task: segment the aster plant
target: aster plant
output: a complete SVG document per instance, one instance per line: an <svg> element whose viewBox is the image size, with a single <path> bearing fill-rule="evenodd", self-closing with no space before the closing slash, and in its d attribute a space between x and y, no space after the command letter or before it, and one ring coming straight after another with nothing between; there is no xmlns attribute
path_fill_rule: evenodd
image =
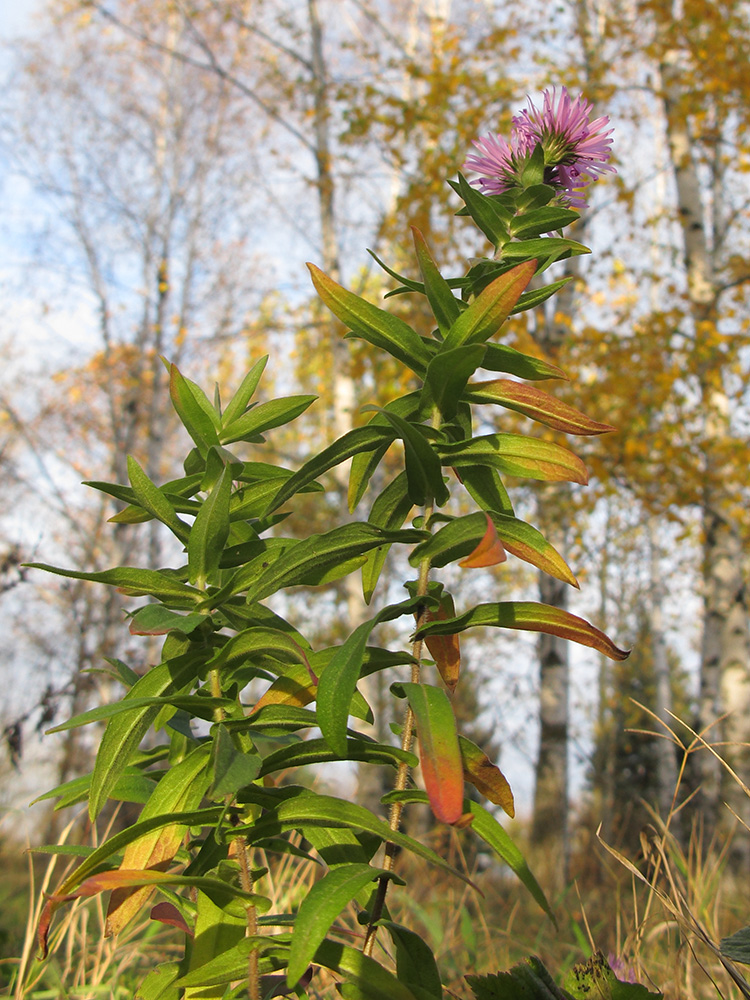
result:
<svg viewBox="0 0 750 1000"><path fill-rule="evenodd" d="M500 809L513 816L514 800L508 781L481 748L459 734L451 698L461 679L460 634L469 629L511 629L560 635L620 660L626 656L602 631L574 614L533 602L507 601L472 604L448 590L438 571L453 562L468 574L518 557L575 586L575 577L563 558L533 526L516 517L503 476L586 483L586 467L574 453L553 441L513 432L474 433L475 410L489 406L511 409L564 433L590 435L612 430L536 386L565 375L547 361L521 353L502 341L508 316L538 306L564 283L528 285L556 261L588 250L562 235L546 235L575 221L586 183L610 167L607 119L590 120L588 103L553 91L514 119L512 136L480 139L466 167L481 174L473 186L461 174L452 186L493 249L460 277L444 278L421 233L413 230L417 274L397 275L394 293L424 296L435 318L432 336L423 337L397 316L356 295L310 264L314 288L353 337L396 359L410 374L411 390L381 407L364 407L363 422L292 470L263 460L264 435L296 418L315 401L310 395L253 401L267 360L258 361L226 404L217 388L212 398L169 364L171 401L192 442L181 478L157 486L131 457L128 484L89 483L123 504L115 523L161 522L184 548L185 562L168 570L121 566L99 573L42 567L55 573L116 587L143 602L128 614L133 636L164 636L159 661L140 676L114 659L108 668L127 691L118 703L93 709L58 729L107 720L92 774L49 792L60 807L86 801L93 821L110 800L142 803L139 820L99 845L48 897L39 931L42 950L61 947L60 928L50 931L55 911L69 900L109 892L107 931L117 934L159 893L150 916L172 928L181 956L148 972L136 1000L292 996L318 996L318 976L333 977L342 996L359 1000L438 1000L452 993L424 937L395 921L389 907L393 883L403 884L395 858L403 850L468 883L471 877L401 828L403 810L427 801L438 823L471 830L515 875L554 923L545 894L499 819ZM320 641L309 621L285 619L273 599L290 587L322 588L352 573L360 573L365 600L378 610L332 646ZM380 813L315 789L300 772L333 760L393 768L394 784ZM392 674L392 696L405 706L397 743L376 743L357 723L373 716L357 683L376 670ZM499 976L468 978L476 997L574 997L535 961ZM349 519L319 534L306 535L300 497L326 493L328 471L349 460ZM379 580L392 548L399 548L415 573L396 602ZM320 874L306 895L294 894L295 866L313 866ZM384 646L377 627L387 622L401 635ZM277 890L283 871L293 880L285 894ZM514 377L475 379L478 370ZM390 471L375 475L390 450ZM596 972L582 969L577 984Z"/></svg>

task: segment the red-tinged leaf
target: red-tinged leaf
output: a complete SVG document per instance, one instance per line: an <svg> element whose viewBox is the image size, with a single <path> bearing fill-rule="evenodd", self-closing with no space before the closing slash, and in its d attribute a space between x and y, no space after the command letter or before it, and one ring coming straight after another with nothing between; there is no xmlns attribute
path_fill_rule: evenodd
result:
<svg viewBox="0 0 750 1000"><path fill-rule="evenodd" d="M441 349L449 350L464 344L483 343L498 331L507 318L534 274L537 266L537 260L527 260L501 275L489 284L453 324Z"/></svg>
<svg viewBox="0 0 750 1000"><path fill-rule="evenodd" d="M314 682L311 677L309 668L302 663L298 663L284 666L284 671L270 686L248 714L252 714L269 705L278 705L283 704L303 707L315 700L317 692L317 678Z"/></svg>
<svg viewBox="0 0 750 1000"><path fill-rule="evenodd" d="M146 820L154 816L192 810L198 807L211 781L208 765L208 747L200 747L170 769L159 782L141 813L140 820ZM187 829L184 825L172 824L147 834L126 846L120 868L122 872L159 868L173 859L181 845ZM146 882L141 889L116 889L112 894L107 914L106 931L108 935L118 933L138 912L153 891Z"/></svg>
<svg viewBox="0 0 750 1000"><path fill-rule="evenodd" d="M167 901L163 901L152 907L150 915L151 919L174 927L191 937L194 933L192 928L187 924L183 916L175 905Z"/></svg>
<svg viewBox="0 0 750 1000"><path fill-rule="evenodd" d="M461 568L482 568L501 564L507 560L507 555L502 543L499 538L493 520L485 513L487 528L485 534L473 551L458 563Z"/></svg>
<svg viewBox="0 0 750 1000"><path fill-rule="evenodd" d="M463 817L463 794L464 788L463 767L456 728L456 722L452 707L447 695L441 688L425 684L405 683L398 686L403 691L415 716L419 746L420 765L425 786L433 813L439 821L449 824L456 824Z"/></svg>
<svg viewBox="0 0 750 1000"><path fill-rule="evenodd" d="M618 648L606 634L585 620L564 610L536 602L502 602L481 604L460 616L448 620L429 623L421 626L414 634L414 639L425 638L429 635L446 635L458 633L468 628L480 626L498 627L540 632L555 635L595 649L614 660L625 660L630 652Z"/></svg>
<svg viewBox="0 0 750 1000"><path fill-rule="evenodd" d="M555 429L571 434L580 435L595 435L613 431L616 427L593 420L572 406L556 398L535 386L508 379L498 379L471 384L467 385L466 399L474 403L495 403L514 410Z"/></svg>
<svg viewBox="0 0 750 1000"><path fill-rule="evenodd" d="M442 679L450 691L454 691L459 679L460 671L460 643L457 634L446 636L429 636L425 640L428 650L435 662ZM450 594L444 593L441 598L440 608L435 611L425 610L422 621L445 620L455 616L455 608L453 599Z"/></svg>
<svg viewBox="0 0 750 1000"><path fill-rule="evenodd" d="M491 802L501 807L512 819L515 815L514 798L511 789L506 779L500 770L478 746L466 738L459 735L459 744L462 757L465 780L472 784L475 788Z"/></svg>
<svg viewBox="0 0 750 1000"><path fill-rule="evenodd" d="M308 264L316 291L328 308L359 337L384 350L419 374L423 374L431 356L416 331L398 317L370 303L341 286L313 264Z"/></svg>
<svg viewBox="0 0 750 1000"><path fill-rule="evenodd" d="M498 469L505 474L551 482L568 481L586 485L588 481L588 472L583 461L570 451L553 442L541 440L522 435L498 433L476 437L471 440L437 446L443 465L458 467L476 465L488 465Z"/></svg>

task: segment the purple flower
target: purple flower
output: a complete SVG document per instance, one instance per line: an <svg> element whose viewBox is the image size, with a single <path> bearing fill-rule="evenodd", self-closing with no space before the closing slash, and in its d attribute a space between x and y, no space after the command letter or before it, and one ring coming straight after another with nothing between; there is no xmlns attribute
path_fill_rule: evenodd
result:
<svg viewBox="0 0 750 1000"><path fill-rule="evenodd" d="M565 202L576 208L584 207L583 189L600 174L615 170L608 162L611 154L612 129L608 129L609 117L603 116L591 121L592 105L581 94L573 100L563 86L558 99L557 88L544 91L541 111L528 98L528 107L513 117L510 143L501 136L490 135L474 142L481 155L470 155L463 166L482 175L474 182L484 193L498 194L520 186L520 175L524 163L538 145L542 146L544 157L544 182L558 189Z"/></svg>

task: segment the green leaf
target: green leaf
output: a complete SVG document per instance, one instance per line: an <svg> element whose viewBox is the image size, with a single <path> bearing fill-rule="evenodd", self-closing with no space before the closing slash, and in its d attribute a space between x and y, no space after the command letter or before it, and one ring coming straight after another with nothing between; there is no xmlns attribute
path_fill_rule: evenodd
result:
<svg viewBox="0 0 750 1000"><path fill-rule="evenodd" d="M535 307L539 305L548 299L564 286L575 279L575 275L570 275L544 286L530 290L524 292L516 305L511 312L511 316Z"/></svg>
<svg viewBox="0 0 750 1000"><path fill-rule="evenodd" d="M181 990L175 985L180 973L180 962L174 962L162 963L151 970L136 991L134 1000L180 1000Z"/></svg>
<svg viewBox="0 0 750 1000"><path fill-rule="evenodd" d="M24 564L30 568L36 568L64 577L106 584L116 587L130 596L152 596L165 601L176 598L196 603L203 599L204 594L179 580L168 571L144 569L129 567L119 567L99 572L81 572L59 568L40 563Z"/></svg>
<svg viewBox="0 0 750 1000"><path fill-rule="evenodd" d="M244 790L243 801L253 797L266 803L266 811L255 823L231 827L231 836L246 835L251 844L286 830L298 829L303 831L309 826L322 826L326 827L343 826L373 834L385 842L390 841L474 887L470 878L454 868L434 851L413 838L399 831L392 831L386 822L377 818L367 809L354 803L302 789L294 795L295 789L285 788L286 798L280 798L268 795L269 789L261 789L254 785ZM278 799L272 809L268 806L273 798Z"/></svg>
<svg viewBox="0 0 750 1000"><path fill-rule="evenodd" d="M237 441L257 441L263 432L290 422L302 413L318 398L314 395L297 395L272 400L257 405L231 422L226 422L220 432L220 440L225 444Z"/></svg>
<svg viewBox="0 0 750 1000"><path fill-rule="evenodd" d="M414 504L420 506L433 499L437 505L444 505L451 496L444 482L439 456L419 429L421 425L412 423L389 410L378 408L379 412L386 417L404 443L405 461L409 496Z"/></svg>
<svg viewBox="0 0 750 1000"><path fill-rule="evenodd" d="M431 808L435 816L439 821L449 824L456 824L463 816L463 797L464 789L463 766L458 740L455 717L449 698L442 688L422 683L402 683L397 686L403 691L415 716L419 746L420 765Z"/></svg>
<svg viewBox="0 0 750 1000"><path fill-rule="evenodd" d="M320 678L317 695L317 719L324 737L333 751L343 757L346 752L346 729L351 702L362 667L367 642L374 627L381 622L395 619L412 612L423 599L412 598L399 604L388 606L371 619L360 624L337 650Z"/></svg>
<svg viewBox="0 0 750 1000"><path fill-rule="evenodd" d="M232 484L232 473L229 467L225 466L220 477L203 503L190 531L188 543L188 566L190 583L204 589L209 579L217 571L229 532L229 513Z"/></svg>
<svg viewBox="0 0 750 1000"><path fill-rule="evenodd" d="M566 433L578 435L594 435L616 430L613 426L595 421L570 405L533 386L507 379L499 379L468 384L465 398L471 403L495 403L516 411L555 429Z"/></svg>
<svg viewBox="0 0 750 1000"><path fill-rule="evenodd" d="M525 160L521 175L521 183L523 187L527 189L536 186L543 186L545 163L545 157L542 143L538 143L533 150L532 155Z"/></svg>
<svg viewBox="0 0 750 1000"><path fill-rule="evenodd" d="M483 464L497 468L505 474L545 481L568 481L586 485L588 481L588 473L582 460L567 449L552 442L515 434L490 434L451 444L437 446L443 464L455 467L473 464Z"/></svg>
<svg viewBox="0 0 750 1000"><path fill-rule="evenodd" d="M423 393L424 411L429 412L433 404L437 406L445 421L450 421L455 417L459 403L464 396L464 390L469 379L481 365L485 352L485 344L476 344L439 352L430 362L427 369Z"/></svg>
<svg viewBox="0 0 750 1000"><path fill-rule="evenodd" d="M510 238L508 227L513 215L498 200L484 195L470 185L460 172L457 181L449 180L449 184L463 200L470 215L479 228L487 237L490 242L496 247L504 245Z"/></svg>
<svg viewBox="0 0 750 1000"><path fill-rule="evenodd" d="M225 427L241 416L247 408L260 380L268 361L267 355L258 360L245 376L237 391L223 413L222 423Z"/></svg>
<svg viewBox="0 0 750 1000"><path fill-rule="evenodd" d="M361 452L368 452L380 447L386 440L389 444L396 436L390 427L375 426L371 423L362 427L355 428L345 434L307 462L292 476L285 483L265 510L263 515L268 515L283 505L288 500L328 470Z"/></svg>
<svg viewBox="0 0 750 1000"><path fill-rule="evenodd" d="M396 530L403 525L414 504L409 496L406 473L402 472L381 492L374 502L368 519L370 523L388 530ZM384 544L368 553L367 561L362 568L363 593L366 604L370 602L391 545Z"/></svg>
<svg viewBox="0 0 750 1000"><path fill-rule="evenodd" d="M137 768L128 767L120 776L109 795L113 800L140 803L145 803L153 792L154 780ZM39 796L31 802L31 806L37 802L56 798L55 810L65 808L88 799L92 778L91 773L70 780Z"/></svg>
<svg viewBox="0 0 750 1000"><path fill-rule="evenodd" d="M189 530L188 526L178 518L175 509L165 495L149 478L139 464L132 456L128 456L127 461L128 473L135 497L139 505L150 514L166 525L181 541L185 542L188 536Z"/></svg>
<svg viewBox="0 0 750 1000"><path fill-rule="evenodd" d="M234 981L246 979L248 970L248 958L251 952L257 951L262 955L273 956L273 962L261 957L259 963L259 973L264 974L283 966L288 952L288 936L258 936L244 937L233 947L180 978L176 983L181 989L190 990L196 988L218 986Z"/></svg>
<svg viewBox="0 0 750 1000"><path fill-rule="evenodd" d="M376 961L364 955L359 950L343 944L326 939L318 948L313 957L314 962L327 968L341 976L358 988L367 1000L417 1000L407 985L403 983Z"/></svg>
<svg viewBox="0 0 750 1000"><path fill-rule="evenodd" d="M429 356L418 334L401 319L377 307L339 285L314 265L308 264L314 285L321 299L340 320L351 329L354 335L385 351L421 376L429 360Z"/></svg>
<svg viewBox="0 0 750 1000"><path fill-rule="evenodd" d="M448 331L460 314L460 306L448 283L441 274L430 252L423 235L416 227L411 227L418 261L424 284L424 290L438 325L438 329L443 336L447 335Z"/></svg>
<svg viewBox="0 0 750 1000"><path fill-rule="evenodd" d="M464 799L463 811L473 816L471 827L472 831L489 845L506 865L513 871L541 908L556 925L556 921L544 894L521 852L517 846L493 815L481 805L469 799ZM387 803L396 801L409 802L428 802L427 794L420 790L412 789L400 792L394 791L383 797L382 802Z"/></svg>
<svg viewBox="0 0 750 1000"><path fill-rule="evenodd" d="M347 738L343 757L333 752L325 739L310 739L303 742L280 748L264 758L258 777L262 777L273 772L294 767L302 767L325 762L339 761L343 759L355 761L396 766L400 763L406 763L410 767L416 767L419 759L413 754L393 746L362 739Z"/></svg>
<svg viewBox="0 0 750 1000"><path fill-rule="evenodd" d="M163 635L176 631L186 635L190 634L203 624L210 621L210 617L206 615L195 613L184 615L172 611L160 604L149 604L134 612L130 620L129 632L133 635Z"/></svg>
<svg viewBox="0 0 750 1000"><path fill-rule="evenodd" d="M512 374L519 378L532 381L553 378L567 379L565 373L557 367L541 359L530 356L502 344L488 343L486 347L482 367L489 371L498 371Z"/></svg>
<svg viewBox="0 0 750 1000"><path fill-rule="evenodd" d="M535 602L503 602L481 604L452 619L431 622L417 630L414 635L415 640L427 635L456 634L468 628L480 626L498 627L541 632L558 636L595 649L614 660L625 660L630 653L620 649L600 630L583 619L564 610Z"/></svg>
<svg viewBox="0 0 750 1000"><path fill-rule="evenodd" d="M170 381L170 395L173 405L188 433L195 443L200 453L204 458L210 446L219 444L218 430L220 425L220 419L210 402L200 388L194 383L182 376L174 363L168 366Z"/></svg>
<svg viewBox="0 0 750 1000"><path fill-rule="evenodd" d="M367 864L345 864L331 870L312 886L300 905L295 922L287 971L287 981L290 988L294 988L320 946L334 921L361 889L376 878L391 875L384 869L374 868Z"/></svg>
<svg viewBox="0 0 750 1000"><path fill-rule="evenodd" d="M577 211L560 207L541 207L532 211L528 211L513 218L510 224L510 231L512 236L521 238L537 236L561 229L579 219L580 215Z"/></svg>
<svg viewBox="0 0 750 1000"><path fill-rule="evenodd" d="M507 318L534 274L536 267L536 260L526 260L493 280L456 320L448 334L441 349L446 351L461 345L483 343L496 334Z"/></svg>
<svg viewBox="0 0 750 1000"><path fill-rule="evenodd" d="M457 465L452 468L470 495L483 510L501 512L513 516L513 509L510 499L497 471L491 467L482 465L464 466Z"/></svg>
<svg viewBox="0 0 750 1000"><path fill-rule="evenodd" d="M554 548L537 529L515 517L488 511L498 536L507 550L549 574L576 587L577 581L567 565ZM418 566L422 558L429 558L431 564L437 568L458 560L471 553L484 535L486 528L486 518L484 513L475 513L454 519L441 527L428 539L416 546L409 557L411 566Z"/></svg>
<svg viewBox="0 0 750 1000"><path fill-rule="evenodd" d="M89 815L92 820L96 819L160 709L151 705L146 705L136 710L111 718L101 739L93 771L89 801ZM136 682L119 703L123 705L132 701L167 696L182 689L195 678L201 660L194 654L187 654L163 662L152 668Z"/></svg>
<svg viewBox="0 0 750 1000"><path fill-rule="evenodd" d="M423 533L412 529L404 529L400 531L387 531L366 523L355 522L342 525L325 533L310 536L287 549L250 585L247 595L248 603L261 600L284 587L314 583L322 572L348 559L355 558L384 543L393 542L408 544L421 540Z"/></svg>
<svg viewBox="0 0 750 1000"><path fill-rule="evenodd" d="M212 729L212 761L213 781L209 791L210 797L219 799L227 795L235 795L237 791L249 784L257 778L261 769L262 759L258 753L244 753L236 748L226 727L218 723Z"/></svg>
<svg viewBox="0 0 750 1000"><path fill-rule="evenodd" d="M588 254L592 251L588 247L569 239L553 237L508 242L502 249L502 260L509 261L519 259L526 261L532 258L540 261L546 258L554 260L584 254Z"/></svg>
<svg viewBox="0 0 750 1000"><path fill-rule="evenodd" d="M732 935L721 939L720 944L720 952L726 957L734 961L750 965L750 927L744 927L737 931Z"/></svg>
<svg viewBox="0 0 750 1000"><path fill-rule="evenodd" d="M385 928L390 935L396 950L397 978L411 989L420 989L437 1000L442 1000L443 994L440 974L432 951L422 936L402 925L388 920L380 920L377 926Z"/></svg>

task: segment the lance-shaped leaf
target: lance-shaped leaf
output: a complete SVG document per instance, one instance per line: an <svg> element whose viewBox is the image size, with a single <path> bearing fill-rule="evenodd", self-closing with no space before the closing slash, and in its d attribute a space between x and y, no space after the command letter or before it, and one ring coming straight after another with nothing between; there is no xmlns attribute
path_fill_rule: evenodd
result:
<svg viewBox="0 0 750 1000"><path fill-rule="evenodd" d="M410 564L417 566L422 558L429 558L432 565L438 568L462 558L472 551L479 543L486 528L486 517L490 517L497 535L507 551L542 570L552 576L577 587L577 582L570 569L559 554L537 529L523 521L512 516L492 511L488 514L479 512L453 519L441 527L428 539L416 546L410 557Z"/></svg>
<svg viewBox="0 0 750 1000"><path fill-rule="evenodd" d="M408 488L410 498L415 505L421 506L433 499L439 505L445 504L450 495L443 478L440 459L436 451L420 430L420 425L411 423L389 409L377 408L382 415L391 423L398 437L403 440Z"/></svg>
<svg viewBox="0 0 750 1000"><path fill-rule="evenodd" d="M182 541L186 542L189 532L189 526L178 518L174 507L164 494L149 478L139 464L132 456L128 456L127 461L128 474L136 501L143 509L163 523Z"/></svg>
<svg viewBox="0 0 750 1000"><path fill-rule="evenodd" d="M132 613L129 629L131 635L164 635L170 632L175 631L188 635L201 625L211 620L208 616L196 613L185 615L174 612L159 604L149 604Z"/></svg>
<svg viewBox="0 0 750 1000"><path fill-rule="evenodd" d="M516 305L510 315L514 315L535 307L541 304L553 295L561 288L574 279L573 274L546 285L524 292Z"/></svg>
<svg viewBox="0 0 750 1000"><path fill-rule="evenodd" d="M402 472L382 491L373 503L368 521L376 526L395 531L402 526L414 506L409 495L406 473ZM362 580L365 602L369 604L390 548L390 544L384 544L369 552L367 560L362 569Z"/></svg>
<svg viewBox="0 0 750 1000"><path fill-rule="evenodd" d="M388 920L379 920L377 926L385 928L390 935L396 950L396 965L398 979L417 992L419 997L431 997L437 1000L443 1000L444 995L439 970L432 950L421 935L406 927Z"/></svg>
<svg viewBox="0 0 750 1000"><path fill-rule="evenodd" d="M481 509L500 512L512 516L513 512L512 504L497 470L488 466L478 465L469 466L454 466L453 470L458 479L465 487L468 493Z"/></svg>
<svg viewBox="0 0 750 1000"><path fill-rule="evenodd" d="M495 403L516 411L562 432L579 435L594 435L616 430L613 426L595 421L570 405L533 386L507 379L500 379L468 384L466 399L473 403Z"/></svg>
<svg viewBox="0 0 750 1000"><path fill-rule="evenodd" d="M483 568L501 564L508 559L502 543L499 538L493 521L489 514L485 513L486 525L485 533L472 551L457 564L462 568Z"/></svg>
<svg viewBox="0 0 750 1000"><path fill-rule="evenodd" d="M140 821L162 816L197 809L206 793L211 778L208 766L209 747L201 746L167 771L161 779L141 813ZM187 830L184 825L174 823L146 835L126 847L120 869L127 870L155 868L171 860L179 848ZM115 890L112 894L107 913L106 934L117 933L134 917L151 894L152 888L146 886L135 891L124 889Z"/></svg>
<svg viewBox="0 0 750 1000"><path fill-rule="evenodd" d="M463 815L463 796L464 790L463 765L457 736L455 715L448 697L442 689L432 685L417 683L394 684L394 693L404 693L415 716L419 746L420 766L432 811L439 821L449 824L456 824Z"/></svg>
<svg viewBox="0 0 750 1000"><path fill-rule="evenodd" d="M342 760L340 756L332 752L325 739L309 739L299 743L294 743L277 750L265 757L259 773L260 777L282 770ZM403 762L411 768L418 766L418 760L415 755L398 747L349 737L346 742L345 760L357 761L395 766Z"/></svg>
<svg viewBox="0 0 750 1000"><path fill-rule="evenodd" d="M146 834L177 822L187 825L217 824L225 811L223 806L164 816L158 816L142 822L140 821L114 835L98 848L89 854L79 867L62 882L53 895L60 898L69 894L88 877L101 868L102 864L117 854L126 846ZM37 937L40 950L44 957L47 952L47 937L52 916L60 904L48 901L38 927Z"/></svg>
<svg viewBox="0 0 750 1000"><path fill-rule="evenodd" d="M460 642L457 635L427 636L425 640L429 653L435 661L440 676L450 691L454 691L459 679L461 659L460 654ZM453 598L449 593L442 593L440 600L440 606L435 610L425 609L422 614L422 622L447 620L455 617L455 608Z"/></svg>
<svg viewBox="0 0 750 1000"><path fill-rule="evenodd" d="M547 633L593 648L614 660L625 660L630 652L618 648L606 634L585 620L564 610L536 602L502 602L481 604L451 620L432 622L421 626L415 633L414 638L423 638L428 635L455 634L472 627L485 626L506 628Z"/></svg>
<svg viewBox="0 0 750 1000"><path fill-rule="evenodd" d="M337 527L328 532L311 536L290 546L263 572L250 585L247 595L248 603L261 600L284 587L298 585L311 585L321 581L321 574L353 558L357 565L361 565L360 557L370 550L384 543L394 543L411 544L424 538L423 532L412 529L404 529L400 531L386 531L368 523L354 522Z"/></svg>
<svg viewBox="0 0 750 1000"><path fill-rule="evenodd" d="M447 281L441 274L430 252L423 235L416 227L411 227L418 261L424 284L424 290L438 325L438 329L443 336L447 335L448 331L460 314L460 306Z"/></svg>
<svg viewBox="0 0 750 1000"><path fill-rule="evenodd" d="M489 371L498 371L508 373L529 381L543 380L553 378L568 380L567 375L559 368L541 359L528 355L502 344L489 343L485 345L485 354L482 363L482 367Z"/></svg>
<svg viewBox="0 0 750 1000"><path fill-rule="evenodd" d="M99 572L81 572L64 569L40 563L28 563L28 568L37 568L56 575L110 585L131 596L153 596L169 604L177 603L181 605L200 602L204 596L201 592L180 581L168 571L144 569L132 567L119 567Z"/></svg>
<svg viewBox="0 0 750 1000"><path fill-rule="evenodd" d="M365 1000L420 1000L410 988L375 960L363 954L359 949L326 939L318 948L313 958L314 963L326 967L345 979L344 990L348 984L354 987L354 992L343 994L349 997L359 997Z"/></svg>
<svg viewBox="0 0 750 1000"><path fill-rule="evenodd" d="M532 237L560 230L580 218L580 214L574 210L560 207L549 207L545 206L526 212L514 218L510 224L510 231L513 237Z"/></svg>
<svg viewBox="0 0 750 1000"><path fill-rule="evenodd" d="M284 484L264 512L264 516L271 514L297 493L304 489L318 477L330 469L359 453L372 451L395 438L395 433L392 427L378 426L371 423L362 427L355 428L345 434L307 462L293 475Z"/></svg>
<svg viewBox="0 0 750 1000"><path fill-rule="evenodd" d="M317 717L322 733L332 750L343 757L346 751L346 728L352 699L362 668L366 645L371 632L377 624L411 613L424 602L424 598L415 597L398 604L386 607L373 618L360 624L337 650L320 678L317 696Z"/></svg>
<svg viewBox="0 0 750 1000"><path fill-rule="evenodd" d="M444 419L448 422L455 417L459 404L464 397L464 391L468 380L482 363L486 348L483 344L461 346L450 350L439 352L428 365L423 392L423 412L429 412L433 406L437 406Z"/></svg>
<svg viewBox="0 0 750 1000"><path fill-rule="evenodd" d="M331 796L310 792L306 789L293 790L282 799L268 795L269 789L260 789L256 784L243 791L243 800L253 798L266 804L267 811L254 823L234 827L227 833L233 837L240 835L246 836L250 845L287 830L340 826L364 831L377 837L383 842L391 842L475 887L471 879L448 863L437 853L414 838L398 831L391 830L388 823L376 817L370 810L356 804Z"/></svg>
<svg viewBox="0 0 750 1000"><path fill-rule="evenodd" d="M388 353L421 376L429 360L429 355L418 334L407 323L388 312L381 309L341 286L314 265L308 264L316 291L326 305L354 334Z"/></svg>
<svg viewBox="0 0 750 1000"><path fill-rule="evenodd" d="M314 884L300 905L296 916L287 970L287 981L290 989L296 985L337 917L362 888L379 876L394 877L390 872L363 864L356 863L338 866Z"/></svg>
<svg viewBox="0 0 750 1000"><path fill-rule="evenodd" d="M555 918L543 892L520 850L509 835L491 813L481 805L469 799L464 799L464 810L472 816L472 831L485 841L512 870L546 914L556 924ZM382 803L387 804L397 801L406 802L427 802L428 798L426 793L416 788L403 791L394 791L383 796Z"/></svg>
<svg viewBox="0 0 750 1000"><path fill-rule="evenodd" d="M152 668L137 681L119 703L124 705L132 701L141 702L142 708L111 718L103 734L95 761L89 798L89 816L93 821L97 817L160 709L147 702L145 706L141 700L167 696L182 689L193 681L200 668L199 658L194 654L186 654L163 662Z"/></svg>
<svg viewBox="0 0 750 1000"><path fill-rule="evenodd" d="M472 784L487 799L502 808L512 819L515 815L514 799L510 786L501 771L477 745L460 734L458 738L462 758L465 780Z"/></svg>
<svg viewBox="0 0 750 1000"><path fill-rule="evenodd" d="M268 354L257 361L243 379L239 387L226 408L222 416L222 422L225 427L241 416L247 408L255 392L268 361Z"/></svg>
<svg viewBox="0 0 750 1000"><path fill-rule="evenodd" d="M547 259L555 260L571 256L591 253L590 248L567 238L549 237L509 242L503 248L502 259L506 261L516 259L527 259L531 256L540 260Z"/></svg>
<svg viewBox="0 0 750 1000"><path fill-rule="evenodd" d="M170 396L174 407L183 424L196 445L201 455L205 456L210 446L219 444L218 432L220 425L220 418L208 399L200 388L181 374L175 365L170 364L168 368L170 379Z"/></svg>
<svg viewBox="0 0 750 1000"><path fill-rule="evenodd" d="M483 343L497 332L505 321L531 279L536 269L536 260L527 260L501 275L490 283L459 317L452 326L441 349L446 351L465 344Z"/></svg>
<svg viewBox="0 0 750 1000"><path fill-rule="evenodd" d="M247 753L237 749L227 728L218 723L212 729L212 753L211 766L213 774L213 780L208 792L210 798L218 800L228 795L234 795L242 788L254 781L260 771L262 759L258 753Z"/></svg>
<svg viewBox="0 0 750 1000"><path fill-rule="evenodd" d="M496 247L504 245L510 238L509 225L512 219L512 214L502 203L500 199L490 197L483 194L469 184L463 175L459 172L457 181L449 180L449 184L463 200L467 208L457 214L469 214L491 243Z"/></svg>
<svg viewBox="0 0 750 1000"><path fill-rule="evenodd" d="M584 485L588 483L588 474L583 461L567 449L555 443L515 434L493 434L477 437L472 440L437 446L443 465L458 467L473 464L482 464L492 466L509 475L546 481L569 481Z"/></svg>
<svg viewBox="0 0 750 1000"><path fill-rule="evenodd" d="M204 589L208 581L218 568L229 532L229 513L232 482L232 474L229 467L225 466L220 477L201 507L190 531L188 542L188 560L189 582Z"/></svg>
<svg viewBox="0 0 750 1000"><path fill-rule="evenodd" d="M271 400L257 405L232 421L225 423L220 432L220 440L225 444L237 441L249 441L258 440L264 431L283 425L293 420L307 409L317 397L313 395L298 395Z"/></svg>

